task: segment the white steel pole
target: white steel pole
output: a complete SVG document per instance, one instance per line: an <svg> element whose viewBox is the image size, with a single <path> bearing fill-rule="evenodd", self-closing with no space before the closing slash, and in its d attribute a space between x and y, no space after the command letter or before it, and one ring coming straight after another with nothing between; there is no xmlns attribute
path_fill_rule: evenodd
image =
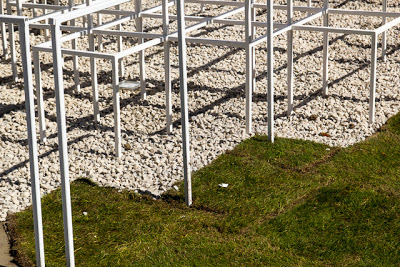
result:
<svg viewBox="0 0 400 267"><path fill-rule="evenodd" d="M312 1L311 0L307 0L307 6L310 7L312 6ZM308 16L312 14L311 12L307 12Z"/></svg>
<svg viewBox="0 0 400 267"><path fill-rule="evenodd" d="M377 34L375 34L371 36L372 41L371 48L371 65L370 86L370 90L369 111L369 122L370 124L374 123L375 117L375 102L376 82L376 75L377 55Z"/></svg>
<svg viewBox="0 0 400 267"><path fill-rule="evenodd" d="M329 45L329 38L328 31L327 31L323 33L323 78L322 76L323 82L323 95L327 95L328 93L328 59L329 51L328 53ZM328 28L329 24L329 17L327 11L329 7L329 0L324 0L324 6L325 12L323 20L323 26Z"/></svg>
<svg viewBox="0 0 400 267"><path fill-rule="evenodd" d="M245 0L245 39L246 49L245 47L246 53L246 79L245 92L246 96L245 99L246 103L245 107L246 111L246 134L250 134L252 131L252 96L253 88L252 90L253 80L253 60L252 56L253 56L252 50L250 46L252 34L251 15L251 0Z"/></svg>
<svg viewBox="0 0 400 267"><path fill-rule="evenodd" d="M287 115L289 116L292 114L293 110L293 30L291 30L287 32L287 56L288 60L287 65L287 70L288 96L288 106ZM287 7L287 20L289 26L293 23L293 0L288 0Z"/></svg>
<svg viewBox="0 0 400 267"><path fill-rule="evenodd" d="M100 53L103 49L103 42L102 38L103 39L101 34L99 34L98 37L98 50ZM102 15L101 13L97 13L97 24L98 26L102 25Z"/></svg>
<svg viewBox="0 0 400 267"><path fill-rule="evenodd" d="M114 123L115 145L115 151L116 157L120 157L121 155L121 137L120 116L120 104L119 85L118 62L119 61L114 58L112 61L112 72L113 94L113 103L114 119Z"/></svg>
<svg viewBox="0 0 400 267"><path fill-rule="evenodd" d="M48 29L45 29L44 33L45 37L45 40L46 42L49 41L49 37L50 33ZM44 14L48 13L46 11L46 9L45 6L42 10L43 14ZM42 0L43 4L46 5L47 5L47 0ZM48 19L46 19L45 22L45 24L48 24Z"/></svg>
<svg viewBox="0 0 400 267"><path fill-rule="evenodd" d="M146 82L145 63L145 59L144 50L140 50L142 51L139 51L139 62L140 76L141 96L142 100L145 100L147 96L146 89ZM136 31L138 32L143 32L142 17L138 17L141 12L141 4L142 4L141 0L135 0L135 10L138 16L136 20ZM139 38L138 40L138 44L142 44L144 42L143 38Z"/></svg>
<svg viewBox="0 0 400 267"><path fill-rule="evenodd" d="M67 266L75 267L73 236L72 217L72 213L70 191L69 175L68 162L67 141L65 107L64 98L63 77L61 43L60 41L61 37L60 24L54 19L50 19L51 29L51 35L53 54L54 78L56 103L58 134L58 139L60 163L62 198L64 233L66 258L67 262Z"/></svg>
<svg viewBox="0 0 400 267"><path fill-rule="evenodd" d="M19 30L23 71L25 95L25 102L27 118L28 140L31 182L32 196L33 210L34 228L35 240L36 262L36 266L45 266L44 244L43 239L42 213L41 206L41 200L39 176L38 158L35 125L35 120L34 101L32 81L32 72L30 48L29 35L29 26L26 19L25 23L19 25Z"/></svg>
<svg viewBox="0 0 400 267"><path fill-rule="evenodd" d="M10 49L11 57L12 73L14 83L17 79L17 74L16 56L15 45L14 30L14 26L13 22L8 24L9 34ZM12 15L12 12L11 7L9 3L9 0L6 0L7 13L8 15Z"/></svg>
<svg viewBox="0 0 400 267"><path fill-rule="evenodd" d="M385 30L382 34L382 59L385 63L387 59L386 51L387 53L387 34ZM383 0L383 12L386 12L387 10L387 0ZM384 26L387 22L387 18L388 17L384 16L382 18L382 23Z"/></svg>
<svg viewBox="0 0 400 267"><path fill-rule="evenodd" d="M72 56L74 75L74 84L76 92L80 93L80 81L79 66L78 57L75 55ZM78 40L74 39L71 41L72 49L76 50L77 48L77 41ZM73 6L74 5L73 0L69 0L69 6L71 12ZM76 25L76 20L74 19L70 21L72 27Z"/></svg>
<svg viewBox="0 0 400 267"><path fill-rule="evenodd" d="M169 28L168 9L168 0L163 0L162 4L163 24L164 47L164 59L165 77L165 81L166 103L166 128L167 134L171 134L173 125L172 124L172 101L171 84L170 61L170 43L168 39Z"/></svg>
<svg viewBox="0 0 400 267"><path fill-rule="evenodd" d="M97 73L96 62L97 64L97 59L93 57L90 57L91 76L92 86L93 101L94 115L94 119L95 123L99 123L100 122L99 101L98 90ZM95 51L95 43L94 34L90 33L88 37L89 37L89 50L91 51ZM93 27L93 14L89 14L88 13L87 18L88 29L92 29ZM88 6L90 5L92 1L90 0L86 0L86 5Z"/></svg>
<svg viewBox="0 0 400 267"><path fill-rule="evenodd" d="M255 45L251 47L252 53L252 78L253 76L252 85L252 92L254 92L256 88L256 68L255 70L256 64L255 49ZM256 14L254 6L253 8L254 0L251 0L251 21L252 25L251 30L251 40L254 40L256 35L256 26L253 26L253 22L257 21L256 20Z"/></svg>
<svg viewBox="0 0 400 267"><path fill-rule="evenodd" d="M184 0L177 0L177 7L178 29L178 39L179 61L180 84L181 106L182 135L183 149L184 180L185 194L185 201L188 207L192 204L192 190L191 181L190 158L189 128L188 113L187 71L186 62L186 54L185 31L185 22L184 18L185 14L184 9Z"/></svg>
<svg viewBox="0 0 400 267"><path fill-rule="evenodd" d="M119 74L122 78L124 75L124 67L123 58L120 58L119 61ZM117 38L118 48L118 52L124 51L123 50L123 41L122 36L118 36ZM122 31L122 24L118 24L117 26L117 30ZM117 5L117 10L120 10L120 5ZM117 16L117 18L120 18L120 16Z"/></svg>
<svg viewBox="0 0 400 267"><path fill-rule="evenodd" d="M42 142L46 142L46 133L45 118L44 105L43 96L43 92L41 80L41 73L40 62L39 51L34 49L33 54L34 69L35 77L36 98L37 100L37 109L38 113L39 125L40 141Z"/></svg>
<svg viewBox="0 0 400 267"><path fill-rule="evenodd" d="M268 100L267 98L268 104L268 138L270 142L274 142L274 86L273 75L274 69L273 62L274 64L273 49L273 0L267 0L267 33L268 37L267 42L267 51L268 73Z"/></svg>
<svg viewBox="0 0 400 267"><path fill-rule="evenodd" d="M5 59L8 59L8 50L6 34L6 29L5 24L6 23L2 22L0 23L0 27L2 38L3 55ZM3 15L4 13L4 11L3 0L0 0L0 15Z"/></svg>

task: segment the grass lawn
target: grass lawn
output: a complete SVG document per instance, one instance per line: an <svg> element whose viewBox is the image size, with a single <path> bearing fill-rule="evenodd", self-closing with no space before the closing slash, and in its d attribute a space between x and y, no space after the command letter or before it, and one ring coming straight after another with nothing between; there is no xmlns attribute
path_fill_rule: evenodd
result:
<svg viewBox="0 0 400 267"><path fill-rule="evenodd" d="M194 202L191 208L185 207L183 185L178 183L179 191L171 190L157 200L130 192L119 192L115 189L99 187L87 180L81 179L71 184L75 254L77 266L165 266L188 265L203 266L208 265L340 266L387 266L400 264L400 115L396 115L374 136L363 142L345 149L334 148L312 142L277 138L273 145L263 136L257 136L245 141L207 166L193 174L193 190ZM60 189L46 196L42 199L46 262L48 266L64 266L65 261ZM28 210L8 217L15 241L14 246L21 264L30 265L35 261L32 210ZM230 184L227 188L218 187L220 183Z"/></svg>

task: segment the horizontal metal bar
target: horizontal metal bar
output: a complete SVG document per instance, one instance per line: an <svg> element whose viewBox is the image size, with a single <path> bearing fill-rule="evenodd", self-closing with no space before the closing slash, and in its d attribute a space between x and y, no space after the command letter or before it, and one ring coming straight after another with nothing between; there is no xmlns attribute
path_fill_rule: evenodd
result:
<svg viewBox="0 0 400 267"><path fill-rule="evenodd" d="M128 0L97 0L99 1L94 1L90 6L86 6L79 9L75 10L69 12L50 19L50 24L60 23L74 19L93 13L98 11L104 9L124 3L130 1Z"/></svg>
<svg viewBox="0 0 400 267"><path fill-rule="evenodd" d="M369 11L357 10L353 10L337 9L329 8L328 11L329 14L333 14L352 15L369 16L388 17L399 17L400 15L400 13L389 12L377 11Z"/></svg>
<svg viewBox="0 0 400 267"><path fill-rule="evenodd" d="M369 35L373 35L376 33L375 30L352 29L346 28L337 28L329 27L317 26L303 25L301 26L292 26L293 30L315 31L322 32L336 33L347 34L352 34Z"/></svg>
<svg viewBox="0 0 400 267"><path fill-rule="evenodd" d="M127 37L140 38L146 38L150 39L162 37L164 35L160 34L157 34L141 32L120 31L116 30L103 30L93 29L92 32L94 34L110 35Z"/></svg>
<svg viewBox="0 0 400 267"><path fill-rule="evenodd" d="M377 30L376 28L376 33L379 34L395 26L400 23L400 17L399 17L395 19L378 28Z"/></svg>
<svg viewBox="0 0 400 267"><path fill-rule="evenodd" d="M106 53L102 53L89 51L76 50L68 49L61 49L62 55L71 55L87 57L94 58L101 58L109 60L112 60L115 56L116 55ZM35 46L32 48L34 52L40 51L41 52L46 52L50 53L52 52L52 48L48 47L39 46Z"/></svg>
<svg viewBox="0 0 400 267"><path fill-rule="evenodd" d="M61 42L66 42L80 37L85 36L87 35L89 31L87 29L82 31L69 34L61 37ZM37 45L34 47L45 47L50 48L52 43L51 44L51 40Z"/></svg>
<svg viewBox="0 0 400 267"><path fill-rule="evenodd" d="M212 19L212 23L215 23L227 25L244 25L246 21L242 20L228 19L214 19L216 18ZM203 22L210 19L209 17L191 16L185 16L185 21L196 21ZM150 13L146 14L143 14L142 17L161 19L162 19L162 14L154 13ZM267 27L267 23L265 22L253 21L251 26L260 27ZM169 15L168 18L170 20L177 20L177 16L175 15ZM287 24L283 24L276 23L276 25L281 26L283 26Z"/></svg>
<svg viewBox="0 0 400 267"><path fill-rule="evenodd" d="M288 31L294 29L291 27L302 25L307 23L323 15L323 11L320 11L320 12L313 14L302 19L290 25L287 25L277 29L278 30L274 31L273 36L276 36L284 33ZM251 42L250 45L252 47L256 46L261 43L267 41L268 36L266 35L262 35L264 36L259 37ZM276 26L274 23L274 28L276 28Z"/></svg>
<svg viewBox="0 0 400 267"><path fill-rule="evenodd" d="M28 20L28 18L24 16L20 16L4 15L0 15L0 22L9 23L19 23L17 24L23 23L23 22Z"/></svg>
<svg viewBox="0 0 400 267"><path fill-rule="evenodd" d="M185 3L189 3L204 4L214 5L227 6L235 6L240 7L244 6L244 2L229 1L215 0L185 0Z"/></svg>
<svg viewBox="0 0 400 267"><path fill-rule="evenodd" d="M185 37L185 41L191 43L201 44L210 45L229 46L230 47L239 47L244 48L245 46L245 42L237 41L221 40L205 38L193 37ZM169 37L169 40L172 41L176 42L178 41L178 37Z"/></svg>
<svg viewBox="0 0 400 267"><path fill-rule="evenodd" d="M298 6L293 6L293 11L312 12L310 13L319 12L323 10L323 8L316 7ZM253 6L255 8L264 9L268 8L266 4L258 3L254 3ZM274 5L273 8L275 10L287 10L287 5Z"/></svg>
<svg viewBox="0 0 400 267"><path fill-rule="evenodd" d="M60 28L62 31L77 32L81 31L86 30L86 28L75 26L71 26L61 25ZM45 24L29 23L29 28L32 29L50 29L50 24Z"/></svg>
<svg viewBox="0 0 400 267"><path fill-rule="evenodd" d="M152 40L151 40L135 46L128 49L115 54L114 55L116 60L118 60L124 57L135 53L141 51L145 49L161 43L164 41L164 38L157 38Z"/></svg>
<svg viewBox="0 0 400 267"><path fill-rule="evenodd" d="M37 8L49 10L57 10L64 9L67 7L65 6L51 5L47 4L29 3L23 3L22 6L24 8ZM9 5L12 6L17 6L16 2L9 2Z"/></svg>

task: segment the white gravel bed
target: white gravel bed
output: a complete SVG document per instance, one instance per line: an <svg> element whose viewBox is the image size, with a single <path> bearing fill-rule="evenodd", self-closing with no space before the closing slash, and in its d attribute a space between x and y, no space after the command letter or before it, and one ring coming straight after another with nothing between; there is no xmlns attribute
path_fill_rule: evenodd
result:
<svg viewBox="0 0 400 267"><path fill-rule="evenodd" d="M114 158L114 143L110 62L99 60L98 64L101 120L100 125L94 126L88 60L80 60L82 89L81 93L73 92L72 62L70 58L66 58L64 79L68 134L68 148L71 180L86 176L99 185L150 193L156 196L161 194L182 178L182 161L177 47L175 43L171 49L174 115L174 129L171 135L165 134L165 104L163 58L163 46L157 46L146 50L146 63L148 99L141 102L139 91L121 91L121 120L123 153L121 158ZM370 69L370 37L332 34L329 61L329 94L325 97L321 96L322 80L322 33L308 32L295 32L295 52L294 115L286 117L287 103L286 34L275 39L275 133L276 137L297 138L345 147L361 141L372 134L400 109L400 59L399 26L388 32L388 62L378 61L377 82L376 123L368 124L369 79ZM245 50L211 46L187 45L190 125L191 165L193 171L201 168L249 136L244 134L245 126L245 102L244 98L245 66ZM19 211L31 204L25 110L9 112L0 118L0 221L5 220L7 213ZM45 94L45 105L48 142L39 145L40 181L43 195L60 186L56 116L51 57L45 54L42 58L42 77ZM267 134L266 46L259 46L256 52L256 65L257 84L253 99L253 112L254 134ZM24 99L22 79L12 84L10 61L0 58L0 104L7 105L22 103ZM245 28L218 25L211 25L192 34L221 39L240 40ZM379 25L381 18L350 17L332 16L330 22L340 27L366 28ZM138 80L137 56L126 58L125 79ZM340 8L351 9L380 10L380 0L373 0L373 4L367 4L362 1L349 2ZM146 19L144 25L152 32L160 32L160 22ZM389 0L389 11L400 12L400 5ZM198 13L199 5L188 5L187 13ZM115 48L114 39L104 39L111 43L104 48L110 52ZM216 14L217 8L207 5L205 14ZM32 36L32 41L38 43L44 38ZM331 6L336 6L343 1L331 1ZM125 29L131 28L134 23L125 25ZM149 5L155 1L147 0L144 4ZM88 45L83 38L80 46ZM266 29L259 29L258 34L263 34ZM176 28L176 23L171 23L171 29ZM260 15L259 20L265 19L265 15ZM319 135L326 132L330 137ZM132 8L130 3L124 9ZM296 3L305 5L305 1ZM125 45L131 45L127 39Z"/></svg>

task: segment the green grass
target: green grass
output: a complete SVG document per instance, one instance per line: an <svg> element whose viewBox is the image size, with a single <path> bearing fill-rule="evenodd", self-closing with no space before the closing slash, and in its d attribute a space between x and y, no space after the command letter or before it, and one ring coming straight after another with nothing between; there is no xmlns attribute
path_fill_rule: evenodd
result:
<svg viewBox="0 0 400 267"><path fill-rule="evenodd" d="M363 142L345 149L333 148L312 142L277 138L273 145L263 136L257 136L245 141L207 166L193 174L193 207L185 207L183 190L166 192L159 201L129 192L122 192L109 188L101 188L82 178L71 185L76 266L177 266L184 265L207 266L247 265L300 266L399 266L400 259L400 115L396 115L374 136ZM46 262L48 266L64 266L65 262L60 190L58 190L42 198L45 240ZM35 261L34 250L32 210L28 210L9 217L15 239L14 246L21 263L28 265ZM218 187L218 183L229 183L227 188Z"/></svg>

